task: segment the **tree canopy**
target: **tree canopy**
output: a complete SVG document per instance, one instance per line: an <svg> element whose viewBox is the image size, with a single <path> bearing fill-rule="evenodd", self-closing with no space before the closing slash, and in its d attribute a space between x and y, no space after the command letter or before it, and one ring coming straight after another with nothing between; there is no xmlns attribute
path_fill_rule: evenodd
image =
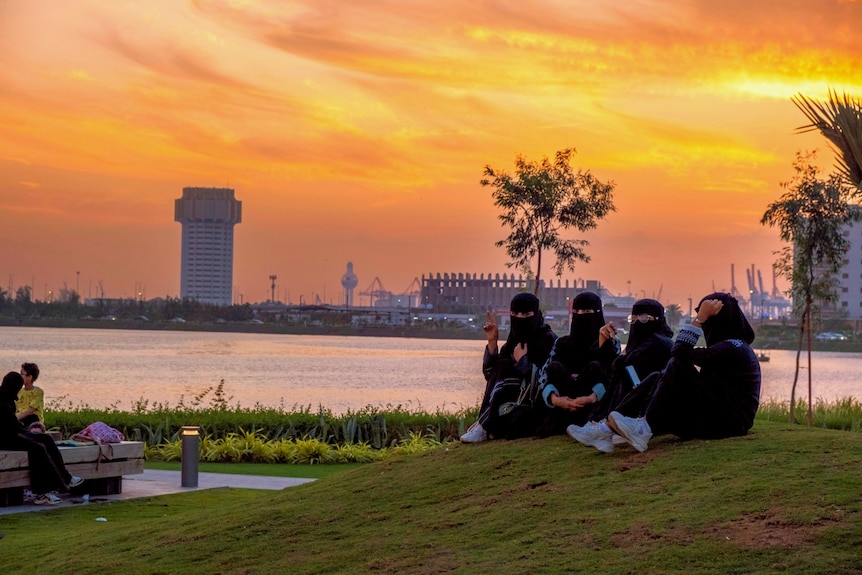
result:
<svg viewBox="0 0 862 575"><path fill-rule="evenodd" d="M590 245L586 239L566 239L561 235L564 230L573 229L583 232L596 228L598 221L616 209L613 202L614 182L600 182L590 171L576 170L571 166L571 157L577 152L573 147L557 151L553 162L546 157L540 162L530 162L520 155L516 158L514 176L486 165L481 186L491 186L495 205L504 211L498 216L503 225L511 230L505 239L495 242L496 247L503 247L512 261L506 265L518 267L534 280L534 293L538 294L541 278L543 252L550 251L556 259L553 269L559 278L566 268L574 272L576 261L589 262L590 258L583 249Z"/></svg>

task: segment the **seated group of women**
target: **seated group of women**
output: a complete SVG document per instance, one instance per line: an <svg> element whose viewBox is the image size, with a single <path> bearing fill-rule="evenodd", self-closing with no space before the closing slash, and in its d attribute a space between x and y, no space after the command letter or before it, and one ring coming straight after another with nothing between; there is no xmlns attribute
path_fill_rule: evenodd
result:
<svg viewBox="0 0 862 575"><path fill-rule="evenodd" d="M600 296L584 291L573 299L570 334L558 338L544 322L538 299L530 294L518 294L511 302L510 332L504 345L498 349L499 332L495 314L489 313L484 329L488 340L483 361L486 387L477 421L461 437L462 442L473 443L497 438L540 437L566 433L580 442L604 452L612 452L615 444L628 443L642 453L654 435L669 433L682 438L721 438L744 435L752 426L759 403L761 379L759 363L751 346L755 335L733 295L718 292L704 297L696 308L698 315L675 336L666 321L664 307L653 298L636 301L629 316L629 337L623 351L614 324L605 321ZM702 335L707 346L695 347Z"/></svg>

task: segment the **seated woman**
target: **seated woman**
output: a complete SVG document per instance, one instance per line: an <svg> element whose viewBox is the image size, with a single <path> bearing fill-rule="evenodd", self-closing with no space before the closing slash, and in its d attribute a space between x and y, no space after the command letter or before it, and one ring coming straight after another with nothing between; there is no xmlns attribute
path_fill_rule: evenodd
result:
<svg viewBox="0 0 862 575"><path fill-rule="evenodd" d="M664 307L658 301L651 299L640 299L634 305L628 319L630 324L629 337L624 351L611 365L608 388L603 399L594 405L589 414L589 420L584 426L570 425L565 430L571 437L584 444L605 452L613 452L614 434L604 421L611 410L619 409L621 405L645 403L638 399L646 388L640 388L641 381L646 379L648 375L664 368L671 356L673 330L666 323Z"/></svg>
<svg viewBox="0 0 862 575"><path fill-rule="evenodd" d="M539 436L563 434L569 424L583 424L590 415L590 407L605 395L608 369L620 352L620 346L613 323L605 323L600 296L592 292L582 292L573 299L570 334L557 339L547 361L539 375L540 392L545 406L537 432Z"/></svg>
<svg viewBox="0 0 862 575"><path fill-rule="evenodd" d="M761 381L760 365L750 344L754 341L754 333L733 295L725 293L713 293L703 298L697 308L697 317L679 332L672 350L672 357L663 371L649 378L651 391L645 402L644 417L632 410L638 406L622 406L609 414L607 422L612 429L640 452L645 451L653 435L668 433L684 438L716 439L745 435L752 426L759 404ZM707 347L694 347L701 335L705 338Z"/></svg>
<svg viewBox="0 0 862 575"><path fill-rule="evenodd" d="M488 312L484 329L487 339L483 360L483 373L486 379L486 386L477 421L460 438L461 442L470 443L480 442L492 438L511 438L532 435L535 428L531 407L523 403L524 409L517 409L519 396L533 386L536 375L548 357L556 337L550 327L545 324L539 305L539 300L533 294L523 293L515 296L510 303L510 331L505 344L498 352L499 331L495 313Z"/></svg>
<svg viewBox="0 0 862 575"><path fill-rule="evenodd" d="M9 372L3 379L0 385L0 449L28 452L30 471L31 490L36 496L33 502L37 504L55 504L61 501L55 492L79 485L83 482L82 478L73 476L67 471L60 453L51 436L43 433L32 433L26 430L16 416L15 403L19 392L25 383L19 372Z"/></svg>

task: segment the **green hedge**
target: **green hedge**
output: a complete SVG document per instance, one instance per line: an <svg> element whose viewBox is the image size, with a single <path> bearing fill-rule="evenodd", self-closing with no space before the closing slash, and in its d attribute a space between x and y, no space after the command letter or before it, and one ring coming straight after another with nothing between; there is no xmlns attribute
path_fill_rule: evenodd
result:
<svg viewBox="0 0 862 575"><path fill-rule="evenodd" d="M260 435L271 441L312 439L332 445L366 444L376 449L395 446L416 436L427 437L440 442L457 439L476 418L477 408L456 413L411 411L400 406L370 407L337 415L326 409L312 411L310 407L288 410L259 406L248 408L229 405L223 393L223 383L214 389L208 389L188 403L174 406L139 400L129 412L117 408L95 409L85 405L47 405L45 417L47 427L69 437L95 421L101 421L121 431L128 440L143 441L153 447L176 441L182 426L198 426L202 437L212 440L224 439L239 434ZM207 396L214 391L212 396L206 404Z"/></svg>

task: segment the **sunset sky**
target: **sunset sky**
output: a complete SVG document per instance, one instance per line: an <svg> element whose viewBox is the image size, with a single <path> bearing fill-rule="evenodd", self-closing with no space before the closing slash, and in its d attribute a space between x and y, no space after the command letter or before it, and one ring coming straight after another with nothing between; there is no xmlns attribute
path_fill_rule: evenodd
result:
<svg viewBox="0 0 862 575"><path fill-rule="evenodd" d="M616 210L587 236L591 260L562 279L598 279L614 294L647 295L684 306L714 289L730 291L730 264L736 264L736 287L746 291L745 268L756 265L770 291L777 232L758 223L767 206L781 194L797 151L817 149L824 170L832 170L833 156L824 138L795 132L806 120L789 98L796 93L824 99L829 88L862 96L862 0L688 0L605 2L598 0L313 0L303 1L183 0L111 1L0 0L0 289L33 284L36 299L78 285L83 297L96 296L101 281L106 297L131 297L140 287L148 298L180 294L180 224L173 221L174 201L186 186L232 187L243 204L243 222L235 228L234 283L246 302L269 299L271 274L277 275L278 300L340 302L340 277L351 260L362 292L377 278L387 290L400 294L424 273L511 273L504 250L493 243L505 237L489 189L479 184L485 164L511 172L517 154L536 162L568 146L578 149L573 164L615 184Z"/></svg>

